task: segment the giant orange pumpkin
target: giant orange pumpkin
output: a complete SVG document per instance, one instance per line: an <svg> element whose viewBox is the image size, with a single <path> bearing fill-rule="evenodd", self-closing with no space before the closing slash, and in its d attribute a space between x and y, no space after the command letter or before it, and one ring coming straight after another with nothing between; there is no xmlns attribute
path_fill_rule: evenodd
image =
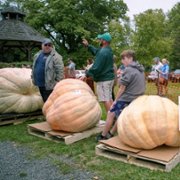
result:
<svg viewBox="0 0 180 180"><path fill-rule="evenodd" d="M132 147L139 148L148 149L152 149L158 146L165 144L169 146L180 146L180 133L178 130L178 107L175 103L168 99L157 96L149 96L143 95L145 96L141 96L132 102L129 106L124 109L118 119L118 134L121 140L126 144Z"/></svg>
<svg viewBox="0 0 180 180"><path fill-rule="evenodd" d="M32 84L31 75L31 69L23 68L2 68L4 69L0 69L0 113L13 113L11 112L19 113L23 113L32 112L42 108L43 102L38 89Z"/></svg>
<svg viewBox="0 0 180 180"><path fill-rule="evenodd" d="M61 130L69 132L79 132L90 128L96 125L99 120L100 120L101 116L101 109L99 104L97 101L95 96L92 91L86 83L80 80L76 79L64 79L56 85L52 93L46 102L43 107L43 113L45 114L47 121L50 125L52 129L57 130Z"/></svg>
<svg viewBox="0 0 180 180"><path fill-rule="evenodd" d="M81 92L81 94L84 92L89 92L93 97L94 95L94 94L89 86L87 86L87 84L82 81L77 79L73 79L69 78L70 79L65 79L57 83L55 87L54 88L53 93L51 93L49 97L47 102L45 103L43 107L45 116L49 108L54 102L57 98L58 97L64 94L65 93L69 92L73 92L77 94L79 93L77 92Z"/></svg>

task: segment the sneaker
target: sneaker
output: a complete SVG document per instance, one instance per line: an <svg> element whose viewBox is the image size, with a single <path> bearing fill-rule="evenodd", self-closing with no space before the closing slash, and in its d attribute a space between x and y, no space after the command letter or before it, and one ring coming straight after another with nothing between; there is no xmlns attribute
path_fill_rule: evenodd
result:
<svg viewBox="0 0 180 180"><path fill-rule="evenodd" d="M109 139L113 137L114 135L109 132L108 132L106 136L106 139Z"/></svg>
<svg viewBox="0 0 180 180"><path fill-rule="evenodd" d="M103 134L99 134L98 136L97 134L96 140L97 142L101 140L106 140L107 138L108 137L101 135Z"/></svg>

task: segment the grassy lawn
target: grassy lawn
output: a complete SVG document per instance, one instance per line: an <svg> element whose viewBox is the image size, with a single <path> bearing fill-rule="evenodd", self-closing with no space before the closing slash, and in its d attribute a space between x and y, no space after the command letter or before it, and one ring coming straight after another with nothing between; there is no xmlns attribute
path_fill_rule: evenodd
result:
<svg viewBox="0 0 180 180"><path fill-rule="evenodd" d="M86 169L92 172L97 176L95 179L116 180L120 180L120 179L124 180L129 179L136 180L143 180L147 179L156 180L162 180L166 179L171 180L178 180L180 177L180 164L170 172L168 173L157 171L152 171L148 169L132 165L126 164L122 162L111 160L101 157L95 155L95 147L97 143L95 141L95 136L91 137L68 146L62 143L58 143L47 141L42 139L28 134L27 129L27 125L33 123L37 122L37 120L32 120L18 125L12 125L4 126L0 127L0 141L10 141L15 142L23 146L28 146L33 149L33 154L30 154L28 158L41 158L49 156L53 154L60 156L64 156L68 158L72 158L74 163L72 164L68 164L64 162L60 162L56 161L52 163L56 164L64 173L69 173L73 169ZM169 92L168 97L175 101L177 104L177 96L180 95L180 84L169 84ZM156 94L156 89L154 83L148 83L147 86L146 94ZM105 119L105 114L103 109L103 119Z"/></svg>
<svg viewBox="0 0 180 180"><path fill-rule="evenodd" d="M168 87L168 92L167 97L173 101L177 104L178 104L178 96L180 96L180 83L173 83L169 82ZM156 95L157 93L157 89L154 83L150 82L152 83L147 83L146 86L146 94L151 95Z"/></svg>

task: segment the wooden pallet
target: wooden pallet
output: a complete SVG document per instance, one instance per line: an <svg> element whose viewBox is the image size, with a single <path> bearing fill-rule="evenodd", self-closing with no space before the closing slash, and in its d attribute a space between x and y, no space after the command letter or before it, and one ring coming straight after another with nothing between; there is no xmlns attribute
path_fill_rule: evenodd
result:
<svg viewBox="0 0 180 180"><path fill-rule="evenodd" d="M105 123L104 121L100 121L95 127L85 131L77 133L72 133L60 131L56 131L52 130L48 123L46 122L37 123L33 124L29 124L28 126L28 130L29 134L34 135L38 137L52 141L59 142L63 142L68 145L91 136L98 133L102 132L104 125L105 127Z"/></svg>
<svg viewBox="0 0 180 180"><path fill-rule="evenodd" d="M108 140L102 141L96 146L96 154L107 158L116 160L121 161L126 163L148 168L152 170L159 170L169 172L177 165L180 163L180 147L174 148L176 147L161 146L151 150L143 150L132 148L123 144L119 139L118 137L114 137Z"/></svg>
<svg viewBox="0 0 180 180"><path fill-rule="evenodd" d="M14 113L0 114L0 126L12 124L14 124L14 125L22 123L27 120L35 119L44 118L41 110L37 111L29 113L18 113L20 114Z"/></svg>

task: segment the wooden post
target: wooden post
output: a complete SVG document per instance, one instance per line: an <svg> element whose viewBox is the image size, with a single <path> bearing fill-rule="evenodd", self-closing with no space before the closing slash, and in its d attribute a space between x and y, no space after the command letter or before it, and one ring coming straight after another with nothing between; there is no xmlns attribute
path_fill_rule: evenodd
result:
<svg viewBox="0 0 180 180"><path fill-rule="evenodd" d="M31 48L29 46L27 49L27 57L28 61L29 61L33 60L31 58Z"/></svg>
<svg viewBox="0 0 180 180"><path fill-rule="evenodd" d="M30 61L32 60L32 56L31 52L33 45L33 43L29 43L29 44L21 42L20 43L22 47L22 48L19 49L22 50L26 55L27 60Z"/></svg>

